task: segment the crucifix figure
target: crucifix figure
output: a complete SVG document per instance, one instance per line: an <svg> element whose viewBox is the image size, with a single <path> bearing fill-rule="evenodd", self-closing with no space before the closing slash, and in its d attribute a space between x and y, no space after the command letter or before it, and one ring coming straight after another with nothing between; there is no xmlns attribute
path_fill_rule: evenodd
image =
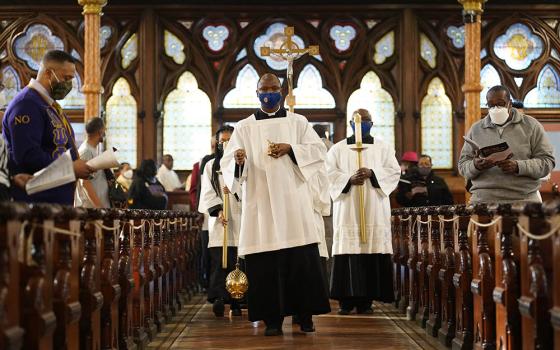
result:
<svg viewBox="0 0 560 350"><path fill-rule="evenodd" d="M287 61L288 65L287 69L288 89L288 94L286 98L286 103L289 107L289 111L293 113L296 102L295 97L293 94L293 62L297 59L306 54L315 55L319 55L319 46L315 45L310 46L307 48L301 48L291 39L294 35L294 27L285 27L284 32L287 40L282 44L280 48L276 49L265 46L260 48L261 54L263 56L275 56Z"/></svg>

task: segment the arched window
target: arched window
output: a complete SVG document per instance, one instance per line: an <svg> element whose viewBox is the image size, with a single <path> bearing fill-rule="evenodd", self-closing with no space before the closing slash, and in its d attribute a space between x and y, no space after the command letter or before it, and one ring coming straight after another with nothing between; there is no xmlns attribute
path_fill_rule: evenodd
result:
<svg viewBox="0 0 560 350"><path fill-rule="evenodd" d="M486 107L486 95L489 89L494 86L502 84L501 79L496 69L490 64L486 64L481 70L480 77L481 75L481 85L484 87L480 94L480 103L481 107Z"/></svg>
<svg viewBox="0 0 560 350"><path fill-rule="evenodd" d="M527 25L520 23L515 23L508 28L505 33L497 37L492 46L497 57L505 61L508 66L515 70L523 70L529 68L532 62L540 57L544 50L544 44L541 38L532 31Z"/></svg>
<svg viewBox="0 0 560 350"><path fill-rule="evenodd" d="M449 169L453 167L452 112L452 107L451 102L446 94L444 84L440 79L436 77L430 82L426 96L422 99L421 110L422 153L430 155L433 160L433 167L439 169Z"/></svg>
<svg viewBox="0 0 560 350"><path fill-rule="evenodd" d="M131 94L130 86L126 79L122 77L115 82L112 91L112 95L107 102L106 107L106 143L108 147L113 147L117 148L120 161L130 163L132 167L136 167L137 163L137 102Z"/></svg>
<svg viewBox="0 0 560 350"><path fill-rule="evenodd" d="M539 74L536 87L528 92L524 100L524 108L556 108L560 107L560 77L555 69L551 65L546 65Z"/></svg>
<svg viewBox="0 0 560 350"><path fill-rule="evenodd" d="M395 141L394 128L395 107L392 97L387 91L382 88L380 79L373 71L369 71L363 78L359 89L353 92L350 97L347 104L347 121L351 119L355 110L362 108L368 110L372 116L373 122L372 134L375 138L379 138L394 146ZM352 135L352 129L348 125L347 134Z"/></svg>
<svg viewBox="0 0 560 350"><path fill-rule="evenodd" d="M308 64L303 69L298 78L297 86L294 90L294 94L296 97L296 108L315 108L320 109L335 108L335 102L331 93L327 90L323 88L323 80L317 68L310 64Z"/></svg>
<svg viewBox="0 0 560 350"><path fill-rule="evenodd" d="M0 108L6 108L11 100L14 98L21 88L21 82L17 73L11 66L6 66L2 71L3 74L2 83L4 86L4 90L0 92Z"/></svg>
<svg viewBox="0 0 560 350"><path fill-rule="evenodd" d="M164 104L163 127L163 150L164 154L171 154L174 159L174 168L181 170L192 169L192 165L209 152L211 132L211 103L209 97L203 91L198 88L197 80L192 73L187 71L181 75L178 81L176 89L170 92L166 98Z"/></svg>
<svg viewBox="0 0 560 350"><path fill-rule="evenodd" d="M248 64L239 71L236 81L236 85L235 88L228 92L225 97L223 104L225 108L258 108L260 105L256 95L257 85L259 78L257 71L249 64Z"/></svg>

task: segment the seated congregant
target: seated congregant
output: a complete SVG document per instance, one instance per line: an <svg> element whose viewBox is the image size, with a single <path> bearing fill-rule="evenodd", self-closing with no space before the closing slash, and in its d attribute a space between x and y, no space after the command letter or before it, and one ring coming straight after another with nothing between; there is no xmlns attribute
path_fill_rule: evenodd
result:
<svg viewBox="0 0 560 350"><path fill-rule="evenodd" d="M136 171L133 181L128 194L129 196L128 204L130 209L147 209L162 210L166 208L168 200L164 187L156 178L156 164L152 159L142 161L140 166Z"/></svg>
<svg viewBox="0 0 560 350"><path fill-rule="evenodd" d="M129 163L125 162L122 162L119 167L116 175L117 179L116 182L122 186L124 190L128 191L129 190L133 180L133 170Z"/></svg>
<svg viewBox="0 0 560 350"><path fill-rule="evenodd" d="M539 190L542 178L547 176L555 166L555 159L553 155L553 148L543 127L539 121L512 108L512 104L509 90L503 86L493 86L486 95L488 110L488 115L473 125L467 134L467 138L474 141L479 147L474 146L468 142L464 144L459 161L459 171L471 185L470 189L472 202L504 202L527 201L541 202Z"/></svg>
<svg viewBox="0 0 560 350"><path fill-rule="evenodd" d="M432 169L432 158L428 155L421 155L418 162L418 166L414 168L402 177L397 196L397 202L404 207L412 207L429 206L448 205L453 204L453 197L444 179L436 175Z"/></svg>
<svg viewBox="0 0 560 350"><path fill-rule="evenodd" d="M172 156L168 154L163 156L163 163L160 167L157 173L157 178L164 187L167 192L171 192L182 188L183 186L177 174L173 169L173 163L174 161Z"/></svg>

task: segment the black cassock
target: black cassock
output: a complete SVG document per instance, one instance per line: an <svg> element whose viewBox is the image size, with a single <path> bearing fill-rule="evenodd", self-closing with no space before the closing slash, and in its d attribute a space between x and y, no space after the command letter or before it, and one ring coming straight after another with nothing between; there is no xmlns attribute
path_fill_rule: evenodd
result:
<svg viewBox="0 0 560 350"><path fill-rule="evenodd" d="M222 269L222 255L223 247L211 247L209 250L211 262L211 272L210 274L207 300L212 303L218 298L223 299L226 304L230 304L233 301L225 287L225 281L228 274L235 269L235 267L237 260L237 247L227 247L227 269Z"/></svg>
<svg viewBox="0 0 560 350"><path fill-rule="evenodd" d="M294 315L313 315L329 313L330 307L325 273L319 253L318 244L312 244L303 246L261 253L245 255L246 271L250 286L247 295L249 321L263 320L273 323L285 316Z"/></svg>
<svg viewBox="0 0 560 350"><path fill-rule="evenodd" d="M392 272L392 265L391 254L344 254L333 256L332 261L330 291L331 298L341 302L341 307L349 309L354 307L363 308L368 308L373 300L388 303L394 300Z"/></svg>

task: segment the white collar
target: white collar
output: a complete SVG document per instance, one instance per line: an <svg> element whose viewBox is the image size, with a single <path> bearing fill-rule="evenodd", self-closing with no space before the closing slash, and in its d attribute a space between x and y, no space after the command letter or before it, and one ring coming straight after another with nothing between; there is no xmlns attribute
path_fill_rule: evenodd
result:
<svg viewBox="0 0 560 350"><path fill-rule="evenodd" d="M32 78L29 83L28 86L32 88L38 92L45 100L49 105L52 105L55 101L50 95L43 85L39 83L36 79Z"/></svg>
<svg viewBox="0 0 560 350"><path fill-rule="evenodd" d="M279 106L277 110L274 112L270 113L265 111L261 108L260 109L261 111L269 116L274 116L281 108L281 106Z"/></svg>

